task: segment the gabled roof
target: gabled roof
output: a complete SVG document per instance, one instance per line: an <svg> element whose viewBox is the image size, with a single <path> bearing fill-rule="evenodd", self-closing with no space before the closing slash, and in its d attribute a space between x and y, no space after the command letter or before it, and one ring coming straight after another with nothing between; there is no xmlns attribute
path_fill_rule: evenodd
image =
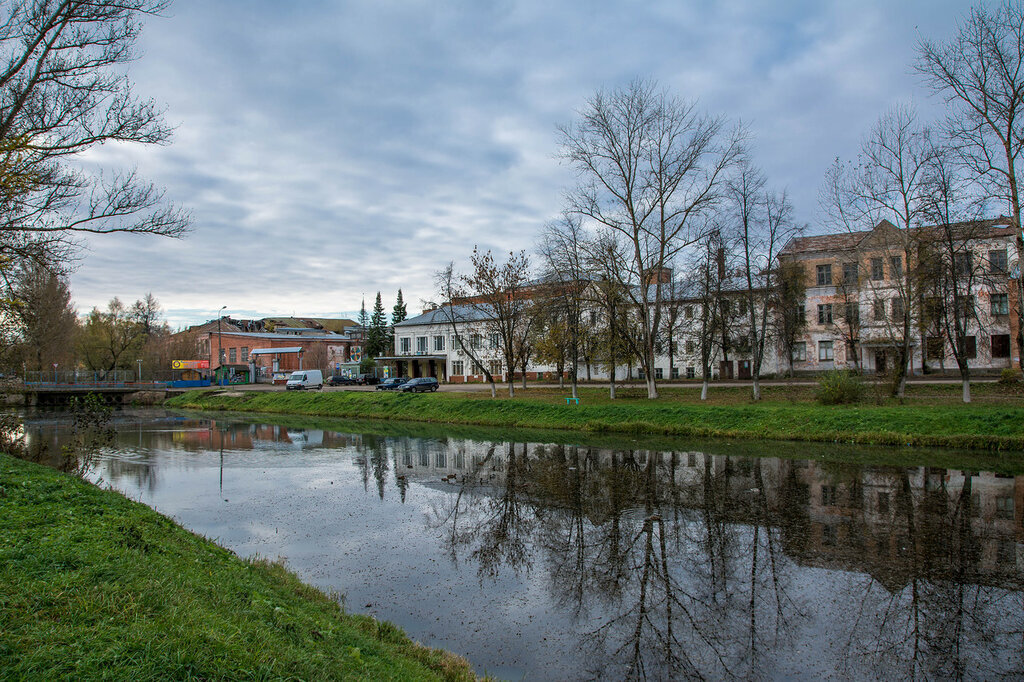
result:
<svg viewBox="0 0 1024 682"><path fill-rule="evenodd" d="M780 252L779 256L831 251L848 251L856 249L873 236L877 236L888 231L899 229L887 220L883 220L871 230L854 232L797 237L790 240ZM950 225L955 230L971 231L973 238L993 238L1014 235L1010 219L1005 217L991 219L961 222ZM939 230L941 226L930 225L911 228L916 232L920 230L926 233Z"/></svg>

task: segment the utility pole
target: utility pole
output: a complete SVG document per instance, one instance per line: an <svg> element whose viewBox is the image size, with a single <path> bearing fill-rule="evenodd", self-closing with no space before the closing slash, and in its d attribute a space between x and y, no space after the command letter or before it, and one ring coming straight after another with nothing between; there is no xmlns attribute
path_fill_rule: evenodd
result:
<svg viewBox="0 0 1024 682"><path fill-rule="evenodd" d="M221 307L218 313L218 355L217 370L220 371L221 367L223 354L222 341L222 335L221 326L222 314L226 307L226 305Z"/></svg>

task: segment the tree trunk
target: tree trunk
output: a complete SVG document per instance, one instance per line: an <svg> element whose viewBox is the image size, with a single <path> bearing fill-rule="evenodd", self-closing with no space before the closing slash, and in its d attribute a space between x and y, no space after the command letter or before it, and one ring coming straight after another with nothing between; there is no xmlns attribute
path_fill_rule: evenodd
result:
<svg viewBox="0 0 1024 682"><path fill-rule="evenodd" d="M756 402L761 400L761 394L759 382L758 372L756 369L754 372L752 383L753 400Z"/></svg>
<svg viewBox="0 0 1024 682"><path fill-rule="evenodd" d="M962 399L963 403L971 403L970 374L970 369L965 360L963 365L960 368L962 380Z"/></svg>
<svg viewBox="0 0 1024 682"><path fill-rule="evenodd" d="M652 373L648 373L646 380L648 392L648 399L655 399L659 398L657 386Z"/></svg>
<svg viewBox="0 0 1024 682"><path fill-rule="evenodd" d="M578 358L574 358L572 372L571 381L572 397L578 400L578 382L577 378L578 372Z"/></svg>
<svg viewBox="0 0 1024 682"><path fill-rule="evenodd" d="M489 383L491 391L491 396L492 398L496 398L496 384L493 379L492 377Z"/></svg>
<svg viewBox="0 0 1024 682"><path fill-rule="evenodd" d="M610 358L610 393L609 397L612 400L616 399L616 371L615 360L614 356Z"/></svg>
<svg viewBox="0 0 1024 682"><path fill-rule="evenodd" d="M559 388L564 390L564 364L559 362L556 367L558 374Z"/></svg>
<svg viewBox="0 0 1024 682"><path fill-rule="evenodd" d="M706 373L702 381L701 400L706 401L708 396L709 380Z"/></svg>

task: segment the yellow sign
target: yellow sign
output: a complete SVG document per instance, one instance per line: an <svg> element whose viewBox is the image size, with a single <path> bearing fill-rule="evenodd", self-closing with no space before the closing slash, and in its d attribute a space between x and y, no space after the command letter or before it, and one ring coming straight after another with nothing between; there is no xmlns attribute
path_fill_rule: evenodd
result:
<svg viewBox="0 0 1024 682"><path fill-rule="evenodd" d="M172 360L172 369L182 370L187 369L209 369L209 360Z"/></svg>

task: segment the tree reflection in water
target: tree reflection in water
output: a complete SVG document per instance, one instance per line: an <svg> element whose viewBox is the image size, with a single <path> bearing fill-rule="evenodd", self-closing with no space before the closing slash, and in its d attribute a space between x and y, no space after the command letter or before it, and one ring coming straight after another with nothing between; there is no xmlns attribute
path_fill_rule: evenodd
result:
<svg viewBox="0 0 1024 682"><path fill-rule="evenodd" d="M971 475L961 476L956 491L946 485L957 473L922 469L825 468L806 462L636 450L609 451L570 445L492 444L450 497L433 509L430 525L441 530L450 557L476 562L480 580L496 578L503 567L530 570L535 561L542 563L551 595L560 610L574 618L591 676L609 679L748 678L801 672L800 650L813 630L824 660L844 675L916 678L984 677L1019 669L1020 646L1008 666L1003 643L1021 640L1020 576L1015 567L999 579L988 569L976 530L984 525L972 503ZM833 613L816 590L798 582L796 572L809 568L840 569L830 586L847 584L848 589L831 595Z"/></svg>

